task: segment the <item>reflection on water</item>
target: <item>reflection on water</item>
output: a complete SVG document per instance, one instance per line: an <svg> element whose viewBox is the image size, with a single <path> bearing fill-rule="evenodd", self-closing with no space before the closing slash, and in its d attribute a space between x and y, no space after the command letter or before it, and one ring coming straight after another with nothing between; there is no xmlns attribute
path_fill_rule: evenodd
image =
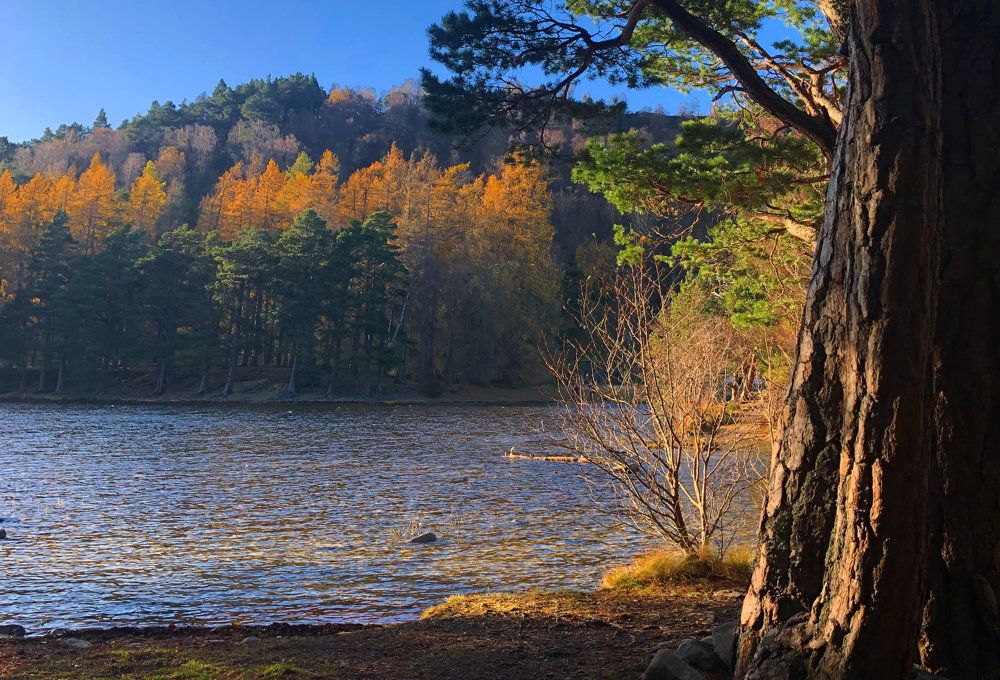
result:
<svg viewBox="0 0 1000 680"><path fill-rule="evenodd" d="M554 409L522 407L345 407L302 410L154 407L41 406L0 404L0 516L11 540L0 542L0 623L17 622L31 629L128 624L208 624L289 622L388 621L412 617L423 608L457 592L540 587L593 587L609 562L637 552L643 541L623 528L606 526L588 505L593 491L582 477L591 472L583 466L503 459L500 454L512 446L522 450L540 450L556 417ZM440 535L438 544L408 546L394 535L416 520Z"/></svg>

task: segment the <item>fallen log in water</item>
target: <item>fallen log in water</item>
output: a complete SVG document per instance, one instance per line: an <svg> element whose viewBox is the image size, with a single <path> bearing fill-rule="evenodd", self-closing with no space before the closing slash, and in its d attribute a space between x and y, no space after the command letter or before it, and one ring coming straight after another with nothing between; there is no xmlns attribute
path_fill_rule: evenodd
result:
<svg viewBox="0 0 1000 680"><path fill-rule="evenodd" d="M513 459L532 460L552 462L585 463L590 463L587 459L581 456L565 455L535 455L516 453L513 448L504 454L504 458Z"/></svg>

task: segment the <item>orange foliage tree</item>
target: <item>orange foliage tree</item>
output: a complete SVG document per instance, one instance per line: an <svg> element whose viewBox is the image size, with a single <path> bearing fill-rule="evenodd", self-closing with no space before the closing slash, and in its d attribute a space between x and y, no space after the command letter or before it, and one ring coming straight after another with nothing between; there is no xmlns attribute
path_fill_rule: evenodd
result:
<svg viewBox="0 0 1000 680"><path fill-rule="evenodd" d="M272 231L283 231L290 228L296 217L306 210L312 209L330 224L334 224L339 162L335 155L327 150L316 165L306 154L300 154L293 165L283 173L273 159L264 164L258 155L247 165L239 161L220 177L213 192L202 200L198 226L205 231L217 231L224 240L233 240L243 229L262 229Z"/></svg>
<svg viewBox="0 0 1000 680"><path fill-rule="evenodd" d="M85 252L93 252L98 247L100 238L110 232L120 216L122 203L115 187L115 175L101 162L100 155L95 153L88 168L81 174L66 207L70 231L74 238L82 244Z"/></svg>
<svg viewBox="0 0 1000 680"><path fill-rule="evenodd" d="M158 236L158 223L167 202L167 195L164 189L165 184L159 177L152 161L148 161L141 175L134 180L130 189L126 208L127 220L133 227L147 233L155 243Z"/></svg>

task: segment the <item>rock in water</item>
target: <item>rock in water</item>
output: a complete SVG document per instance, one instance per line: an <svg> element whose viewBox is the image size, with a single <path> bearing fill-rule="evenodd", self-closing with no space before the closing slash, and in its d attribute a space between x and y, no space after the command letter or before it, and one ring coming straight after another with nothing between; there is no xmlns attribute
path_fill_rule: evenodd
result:
<svg viewBox="0 0 1000 680"><path fill-rule="evenodd" d="M705 680L705 676L688 664L668 648L663 648L657 651L643 676L644 680Z"/></svg>
<svg viewBox="0 0 1000 680"><path fill-rule="evenodd" d="M7 536L6 531L2 529L0 529L0 540L6 540Z"/></svg>
<svg viewBox="0 0 1000 680"><path fill-rule="evenodd" d="M412 544L423 544L436 542L438 540L436 535L432 532L426 532L410 539L408 542Z"/></svg>
<svg viewBox="0 0 1000 680"><path fill-rule="evenodd" d="M735 620L718 626L712 630L711 638L715 651L717 655L731 672L735 668L736 662L737 621Z"/></svg>
<svg viewBox="0 0 1000 680"><path fill-rule="evenodd" d="M689 639L681 643L676 652L678 657L694 668L707 673L723 673L728 670L727 666L717 654L713 644L713 639L709 637L701 640Z"/></svg>
<svg viewBox="0 0 1000 680"><path fill-rule="evenodd" d="M26 631L22 626L14 624L7 625L0 625L0 638L21 638L25 637Z"/></svg>

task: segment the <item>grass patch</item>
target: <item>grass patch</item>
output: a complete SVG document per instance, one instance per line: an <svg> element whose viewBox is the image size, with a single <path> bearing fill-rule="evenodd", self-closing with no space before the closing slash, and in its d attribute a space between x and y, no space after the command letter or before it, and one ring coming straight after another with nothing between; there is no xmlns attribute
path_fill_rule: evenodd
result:
<svg viewBox="0 0 1000 680"><path fill-rule="evenodd" d="M260 669L261 678L285 678L298 676L306 673L301 669L296 667L292 664L287 662L280 662L268 665Z"/></svg>
<svg viewBox="0 0 1000 680"><path fill-rule="evenodd" d="M221 677L222 669L217 666L194 660L190 660L172 672L168 677L172 680L215 680Z"/></svg>
<svg viewBox="0 0 1000 680"><path fill-rule="evenodd" d="M151 648L134 650L122 649L115 649L107 651L103 656L107 661L109 665L114 667L123 673L129 670L148 668L161 669L168 669L178 663L178 654L168 649Z"/></svg>
<svg viewBox="0 0 1000 680"><path fill-rule="evenodd" d="M537 611L540 607L540 602L555 598L570 598L573 594L568 592L554 593L547 593L540 591L534 591L520 594L510 593L495 593L460 595L451 596L441 603L430 607L422 612L420 619L472 617L491 615L506 615L528 611Z"/></svg>
<svg viewBox="0 0 1000 680"><path fill-rule="evenodd" d="M690 555L677 551L661 550L644 555L636 559L632 564L612 569L602 577L601 588L608 590L623 590L674 589L715 584L721 582L745 583L749 581L755 555L749 547L739 546L731 550L722 558L712 555Z"/></svg>

